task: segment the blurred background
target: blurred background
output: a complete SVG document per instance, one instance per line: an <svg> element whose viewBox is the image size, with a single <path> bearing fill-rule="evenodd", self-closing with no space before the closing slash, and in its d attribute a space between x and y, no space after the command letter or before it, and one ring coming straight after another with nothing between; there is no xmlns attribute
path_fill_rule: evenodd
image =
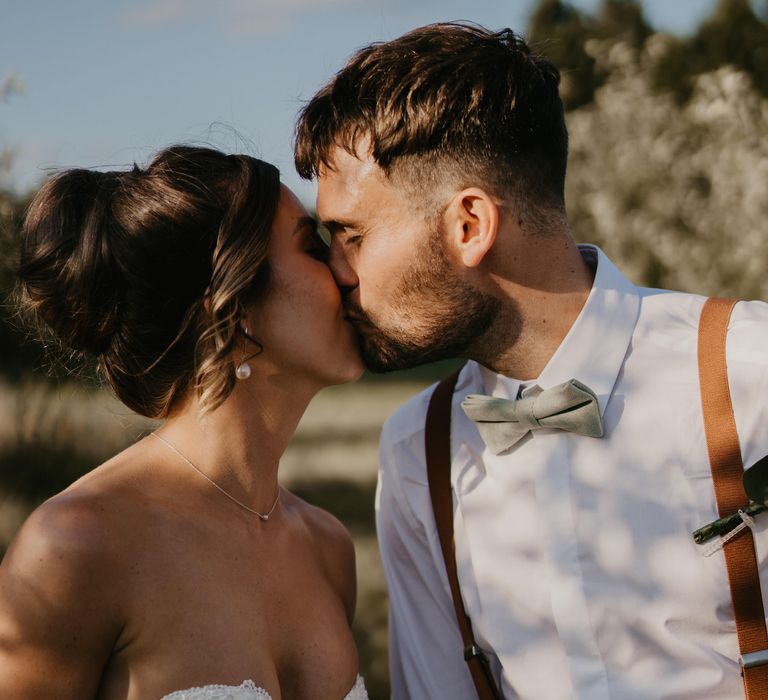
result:
<svg viewBox="0 0 768 700"><path fill-rule="evenodd" d="M147 162L153 151L174 142L204 143L265 158L280 166L283 178L311 210L315 191L292 171L291 136L296 112L356 48L434 21L468 19L492 28L509 26L525 34L534 48L559 66L572 145L566 199L577 240L598 243L636 283L707 294L766 299L768 282L768 2L743 0L598 0L567 3L558 1L438 0L222 0L216 4L197 0L112 1L5 0L0 11L0 301L0 555L31 508L153 427L117 403L101 386L86 362L62 361L58 352L26 337L7 298L13 286L17 230L28 200L49 171L72 166L119 168ZM445 363L326 390L313 402L282 463L282 483L335 514L353 531L358 551L359 605L355 631L372 700L388 698L386 646L386 594L375 539L373 512L379 428L390 412L450 368Z"/></svg>

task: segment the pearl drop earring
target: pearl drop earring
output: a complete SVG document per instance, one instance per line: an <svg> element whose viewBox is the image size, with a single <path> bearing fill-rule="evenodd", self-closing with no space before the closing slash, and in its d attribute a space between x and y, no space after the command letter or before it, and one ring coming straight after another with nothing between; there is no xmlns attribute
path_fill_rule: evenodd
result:
<svg viewBox="0 0 768 700"><path fill-rule="evenodd" d="M251 368L247 361L246 345L248 334L247 328L244 329L243 350L243 356L240 364L236 367L235 372L237 379L242 380L248 379L251 375Z"/></svg>

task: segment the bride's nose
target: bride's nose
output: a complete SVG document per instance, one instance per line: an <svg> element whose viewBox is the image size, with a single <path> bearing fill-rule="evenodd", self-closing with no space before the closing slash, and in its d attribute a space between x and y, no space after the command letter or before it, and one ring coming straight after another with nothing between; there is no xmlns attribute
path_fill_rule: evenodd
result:
<svg viewBox="0 0 768 700"><path fill-rule="evenodd" d="M328 265L330 269L338 287L342 289L356 288L360 282L358 276L341 243L338 238L334 237L331 241L328 261Z"/></svg>

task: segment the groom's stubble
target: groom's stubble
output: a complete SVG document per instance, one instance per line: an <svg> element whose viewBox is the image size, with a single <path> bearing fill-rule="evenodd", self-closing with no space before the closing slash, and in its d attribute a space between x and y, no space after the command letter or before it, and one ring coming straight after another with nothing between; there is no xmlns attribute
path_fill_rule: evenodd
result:
<svg viewBox="0 0 768 700"><path fill-rule="evenodd" d="M499 316L503 304L500 299L477 289L457 275L452 269L444 247L444 236L439 222L433 222L420 247L408 257L410 265L404 269L400 280L388 299L378 305L386 311L371 314L345 297L345 307L359 336L361 353L368 370L378 373L406 369L440 360L458 357L472 357L477 344L483 341Z"/></svg>

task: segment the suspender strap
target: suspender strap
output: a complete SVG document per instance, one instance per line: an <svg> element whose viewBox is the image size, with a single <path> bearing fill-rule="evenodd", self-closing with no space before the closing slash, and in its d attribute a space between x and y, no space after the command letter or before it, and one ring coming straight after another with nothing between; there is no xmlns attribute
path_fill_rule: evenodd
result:
<svg viewBox="0 0 768 700"><path fill-rule="evenodd" d="M702 309L699 327L698 356L700 387L705 433L715 493L720 517L733 513L749 503L742 487L743 466L730 395L725 354L728 323L735 301L709 298ZM501 696L491 673L486 657L475 641L470 620L465 611L458 582L453 535L453 508L450 479L450 426L452 397L459 371L442 380L433 393L427 413L425 436L429 488L440 542L456 615L465 649L464 653L480 700L500 700ZM768 700L768 638L752 533L747 528L724 545L724 553L735 618L746 700Z"/></svg>
<svg viewBox="0 0 768 700"><path fill-rule="evenodd" d="M701 396L706 439L717 505L720 517L734 513L749 503L742 486L743 467L728 383L726 360L726 338L729 319L736 301L721 299L708 299L702 310L699 327L698 355ZM768 638L752 533L748 527L724 545L724 553L735 618L746 700L768 700Z"/></svg>
<svg viewBox="0 0 768 700"><path fill-rule="evenodd" d="M456 564L453 527L453 506L450 477L451 473L450 430L452 398L459 372L457 371L439 383L431 398L426 418L425 439L427 470L430 494L442 552L456 615L464 646L464 658L467 663L480 700L501 700L501 696L490 670L487 658L474 639L470 620L466 613L461 597Z"/></svg>

